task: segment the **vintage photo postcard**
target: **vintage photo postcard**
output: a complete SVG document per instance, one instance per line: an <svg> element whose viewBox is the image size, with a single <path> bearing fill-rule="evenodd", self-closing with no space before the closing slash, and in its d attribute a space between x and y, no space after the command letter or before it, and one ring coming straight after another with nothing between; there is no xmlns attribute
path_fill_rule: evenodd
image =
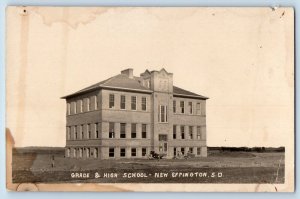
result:
<svg viewBox="0 0 300 199"><path fill-rule="evenodd" d="M13 191L103 191L174 192L294 192L294 9L289 7L272 8L268 7L242 8L182 7L27 7L19 6L6 8L6 119L7 189Z"/></svg>

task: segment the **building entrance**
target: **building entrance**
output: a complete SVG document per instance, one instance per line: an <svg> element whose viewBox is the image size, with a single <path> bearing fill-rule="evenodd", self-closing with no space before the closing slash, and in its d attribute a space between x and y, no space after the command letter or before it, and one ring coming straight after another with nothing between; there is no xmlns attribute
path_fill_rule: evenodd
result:
<svg viewBox="0 0 300 199"><path fill-rule="evenodd" d="M167 134L159 134L159 153L163 154L167 154L168 152L168 141Z"/></svg>

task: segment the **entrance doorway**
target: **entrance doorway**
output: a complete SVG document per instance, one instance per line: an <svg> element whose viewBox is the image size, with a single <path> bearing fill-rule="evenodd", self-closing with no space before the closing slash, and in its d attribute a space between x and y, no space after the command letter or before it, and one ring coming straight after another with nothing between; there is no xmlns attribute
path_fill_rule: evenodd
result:
<svg viewBox="0 0 300 199"><path fill-rule="evenodd" d="M167 143L168 138L167 134L159 134L159 153L163 154L167 154L168 152L168 141Z"/></svg>

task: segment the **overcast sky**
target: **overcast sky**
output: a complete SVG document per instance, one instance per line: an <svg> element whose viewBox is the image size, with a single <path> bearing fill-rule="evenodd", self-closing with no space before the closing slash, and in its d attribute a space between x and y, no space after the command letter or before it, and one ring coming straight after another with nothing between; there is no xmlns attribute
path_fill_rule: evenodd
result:
<svg viewBox="0 0 300 199"><path fill-rule="evenodd" d="M293 144L293 83L293 10L281 8L273 11L269 8L238 8L234 9L224 8L184 8L179 9L155 8L91 8L87 9L77 8L27 8L25 14L22 8L8 10L7 43L7 126L13 134L17 146L65 146L65 122L66 104L60 97L120 73L120 71L129 67L133 68L136 76L147 69L152 70L165 69L173 74L174 85L210 98L207 102L207 142L209 146L287 146Z"/></svg>

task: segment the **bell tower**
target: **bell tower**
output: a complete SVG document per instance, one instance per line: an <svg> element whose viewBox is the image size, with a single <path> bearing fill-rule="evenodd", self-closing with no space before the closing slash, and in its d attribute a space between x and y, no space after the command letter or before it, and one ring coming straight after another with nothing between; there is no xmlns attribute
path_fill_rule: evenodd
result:
<svg viewBox="0 0 300 199"><path fill-rule="evenodd" d="M158 71L151 71L146 70L145 72L141 74L141 77L143 85L153 90L152 99L152 108L153 106L152 115L153 124L151 141L153 146L152 150L159 153L164 154L168 157L172 157L172 151L169 150L169 142L172 138L172 118L173 111L172 113L173 93L173 74L168 72L163 68Z"/></svg>

